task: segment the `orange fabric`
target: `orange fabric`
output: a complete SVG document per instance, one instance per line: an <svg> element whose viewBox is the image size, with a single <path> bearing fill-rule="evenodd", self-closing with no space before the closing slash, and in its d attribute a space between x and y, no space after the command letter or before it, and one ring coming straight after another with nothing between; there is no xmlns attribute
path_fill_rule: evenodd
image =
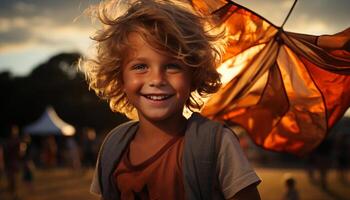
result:
<svg viewBox="0 0 350 200"><path fill-rule="evenodd" d="M218 69L223 75L223 87L207 101L201 113L210 118L240 125L245 128L255 143L267 149L277 151L303 155L313 150L325 137L329 130L342 115L350 105L350 57L350 53L343 51L329 52L316 46L312 42L306 41L301 34L287 33L258 15L231 1L224 1L208 0L202 1L192 0L194 7L207 15L211 13L213 22L226 27L230 37L224 58L224 63Z"/></svg>
<svg viewBox="0 0 350 200"><path fill-rule="evenodd" d="M348 108L350 100L350 93L350 76L348 75L339 74L328 71L318 67L306 59L301 57L302 62L303 62L309 71L315 83L323 95L325 103L327 113L328 121L328 127L332 127L339 119L343 115L344 111ZM350 59L350 55L348 54L349 59Z"/></svg>
<svg viewBox="0 0 350 200"><path fill-rule="evenodd" d="M181 165L182 161L183 143L183 137L178 137L171 140L153 156L140 164L134 165L128 160L128 149L115 170L114 176L118 187L121 193L121 200L146 199L161 199L178 200L185 199L185 193L183 183Z"/></svg>

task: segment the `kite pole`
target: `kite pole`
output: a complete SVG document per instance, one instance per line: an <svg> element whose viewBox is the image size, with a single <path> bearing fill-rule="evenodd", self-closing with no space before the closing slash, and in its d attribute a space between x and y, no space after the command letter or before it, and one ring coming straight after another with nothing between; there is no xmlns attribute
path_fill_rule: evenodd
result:
<svg viewBox="0 0 350 200"><path fill-rule="evenodd" d="M294 0L294 2L291 8L288 13L288 14L285 19L280 28L281 30L285 24L290 16L298 0Z"/></svg>

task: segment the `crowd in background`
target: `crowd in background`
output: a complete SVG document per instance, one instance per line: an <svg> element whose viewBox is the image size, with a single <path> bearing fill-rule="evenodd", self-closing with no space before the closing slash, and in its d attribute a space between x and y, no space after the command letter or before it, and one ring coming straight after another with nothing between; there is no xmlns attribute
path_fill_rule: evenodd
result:
<svg viewBox="0 0 350 200"><path fill-rule="evenodd" d="M33 181L35 177L35 172L36 168L48 169L58 167L68 167L77 171L94 166L96 161L100 141L97 137L95 130L91 128L84 128L81 133L74 136L52 135L35 135L21 134L17 125L12 125L9 136L5 138L0 139L0 182L4 180L5 184L0 184L1 185L6 185L8 191L15 199L17 196L18 184L20 181L30 188L33 187Z"/></svg>

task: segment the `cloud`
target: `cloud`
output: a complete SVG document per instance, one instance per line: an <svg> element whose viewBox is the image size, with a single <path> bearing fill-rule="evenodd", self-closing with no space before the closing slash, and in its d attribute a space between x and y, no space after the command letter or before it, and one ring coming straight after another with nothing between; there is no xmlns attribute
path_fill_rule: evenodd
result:
<svg viewBox="0 0 350 200"><path fill-rule="evenodd" d="M58 51L62 49L73 48L77 47L82 49L88 45L89 37L94 31L89 19L83 16L79 17L88 6L100 0L76 0L68 1L46 0L0 0L0 54L4 55L10 52L14 53L32 49L55 49ZM325 34L337 32L350 25L350 15L348 11L350 4L350 0L306 0L304 1L299 1L285 27L286 30L305 33L316 34ZM281 25L289 10L294 0L249 0L234 0L237 2L251 9L278 26ZM73 21L78 17L77 21Z"/></svg>
<svg viewBox="0 0 350 200"><path fill-rule="evenodd" d="M350 15L349 11L350 5L350 1L346 0L338 0L334 1L326 0L318 0L316 1L298 1L295 11L291 17L288 23L288 27L299 26L298 30L303 31L303 30L307 33L323 34L321 33L329 34L337 32L345 28L350 26ZM301 27L303 24L303 28Z"/></svg>
<svg viewBox="0 0 350 200"><path fill-rule="evenodd" d="M36 6L35 5L23 2L17 2L13 4L13 9L18 12L23 13L32 13L36 10Z"/></svg>
<svg viewBox="0 0 350 200"><path fill-rule="evenodd" d="M285 28L287 30L291 30L295 32L297 32L309 34L313 34L317 35L329 33L336 32L336 28L334 27L332 28L328 23L323 20L315 19L310 17L310 15L299 15L297 20L294 20L293 23L288 23Z"/></svg>
<svg viewBox="0 0 350 200"><path fill-rule="evenodd" d="M0 52L4 52L8 49L14 50L30 44L47 45L59 45L60 43L75 42L68 38L88 37L92 32L87 17L79 17L77 21L73 21L79 16L81 16L85 8L92 3L94 3L98 0L61 1L53 0L28 0L24 1L12 0L10 1L4 1L0 3ZM297 5L286 25L287 30L314 34L334 32L343 28L346 24L350 25L348 20L349 18L348 10L350 2L347 0L338 0L334 1L324 0L298 1ZM294 0L272 0L256 1L236 0L239 3L249 8L258 13L276 25L281 25L289 10ZM337 11L335 15L333 11Z"/></svg>
<svg viewBox="0 0 350 200"><path fill-rule="evenodd" d="M30 29L34 27L41 26L54 26L54 22L50 19L43 17L38 16L35 16L31 17L6 17L8 18L1 17L0 20L0 33L8 32L10 33L15 30L18 29Z"/></svg>
<svg viewBox="0 0 350 200"><path fill-rule="evenodd" d="M92 32L91 26L88 26L88 19L83 17L79 17L78 20L74 21L75 18L83 13L83 11L93 0L65 1L64 2L53 0L30 0L24 1L13 0L9 1L0 1L0 54L9 53L21 52L27 49L40 47L43 48L56 48L56 49L80 46L84 46L78 43L83 41L86 42Z"/></svg>
<svg viewBox="0 0 350 200"><path fill-rule="evenodd" d="M84 26L80 24L76 23L57 24L51 19L44 17L36 16L28 18L21 17L9 18L0 18L0 53L3 53L9 51L13 52L18 51L22 51L22 48L29 48L32 46L39 46L53 48L59 48L63 46L73 46L83 38L88 39L93 31L93 29L88 26Z"/></svg>
<svg viewBox="0 0 350 200"><path fill-rule="evenodd" d="M303 1L298 1L293 11L284 27L285 30L310 34L331 34L342 30L350 26L350 15L349 11L350 5L350 0L336 0L332 1L328 0L307 0ZM253 0L249 1L243 0L235 0L240 4L244 5L265 18L269 21L278 26L280 26L284 20L294 1L295 0L263 0L265 1Z"/></svg>
<svg viewBox="0 0 350 200"><path fill-rule="evenodd" d="M30 40L31 36L31 35L26 32L27 30L23 28L18 28L9 30L2 32L0 32L0 47L6 45L14 43L22 43L27 41Z"/></svg>
<svg viewBox="0 0 350 200"><path fill-rule="evenodd" d="M248 8L265 18L265 19L278 26L281 25L289 10L292 5L293 1L287 0L266 0L262 1L254 0L256 1L238 0L234 1Z"/></svg>
<svg viewBox="0 0 350 200"><path fill-rule="evenodd" d="M39 28L43 33L46 30L52 30L54 24L49 20L45 18L35 17L26 18L22 17L15 17L13 18L0 18L0 53L8 49L15 49L15 47L19 47L26 46L30 43L33 43L38 36L34 31ZM19 45L22 43L24 45Z"/></svg>

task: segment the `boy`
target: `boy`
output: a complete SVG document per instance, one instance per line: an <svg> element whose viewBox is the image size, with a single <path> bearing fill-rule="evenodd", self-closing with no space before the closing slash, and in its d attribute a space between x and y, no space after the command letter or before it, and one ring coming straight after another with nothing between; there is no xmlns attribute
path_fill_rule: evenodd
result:
<svg viewBox="0 0 350 200"><path fill-rule="evenodd" d="M127 9L123 12L108 9L114 5L102 5L98 17L105 26L94 38L97 42L97 54L95 59L86 60L82 62L91 87L100 97L109 101L112 110L124 113L130 117L137 116L138 120L121 125L110 132L101 148L91 191L100 195L105 199L260 199L256 186L260 181L244 156L237 139L229 129L218 123L209 120L195 113L187 120L183 115L184 106L192 110L199 109L202 105L196 101L193 95L196 93L202 96L216 92L221 84L216 67L220 62L220 47L214 45L225 36L222 30L218 35L209 32L211 28L204 18L194 11L190 5L177 1L139 1L121 4L117 2L116 9ZM118 16L109 16L109 12Z"/></svg>

